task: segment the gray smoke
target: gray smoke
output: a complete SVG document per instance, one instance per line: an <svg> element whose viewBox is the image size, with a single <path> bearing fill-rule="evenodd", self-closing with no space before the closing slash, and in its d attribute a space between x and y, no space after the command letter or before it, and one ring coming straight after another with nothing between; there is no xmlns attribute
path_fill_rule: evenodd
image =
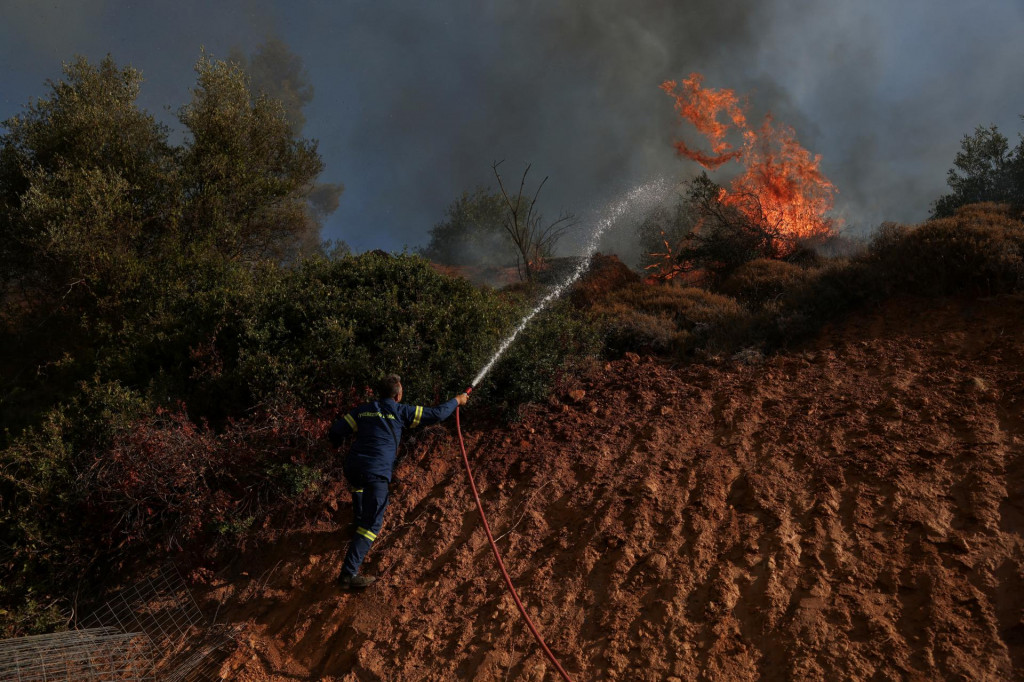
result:
<svg viewBox="0 0 1024 682"><path fill-rule="evenodd" d="M305 135L317 138L328 168L323 181L346 183L338 210L326 220L324 237L347 240L356 250L421 246L448 204L465 190L492 185L490 163L503 158L510 170L532 162L536 176L550 176L542 198L544 214L576 213L585 231L587 215L630 187L653 178L682 179L700 170L674 156L672 138L693 133L682 127L659 83L701 71L709 88L730 88L749 96L751 120L769 110L794 129L805 148L822 155L822 169L838 186L837 210L852 228L869 230L883 220L914 221L926 218L930 202L945 191L945 174L964 134L993 122L1015 140L1024 106L1019 67L1024 61L1024 6L1017 0L964 3L951 0L769 1L561 0L295 3L260 1L150 3L131 6L100 0L1 1L0 49L5 61L4 118L41 90L42 79L59 75L59 61L80 53L97 60L109 51L119 63L131 63L146 74L143 102L153 112L185 102L200 45L221 58L236 44L248 55L270 34L301 59L317 97L303 107Z"/></svg>
<svg viewBox="0 0 1024 682"><path fill-rule="evenodd" d="M394 159L398 164L382 171L377 186L389 208L386 223L413 244L429 221L423 212L436 214L463 188L486 182L490 160L535 164L536 172L552 176L546 189L548 214L565 208L582 216L627 187L653 177L686 177L698 169L673 155L672 136L692 133L679 125L669 99L657 87L662 80L701 71L709 87L732 88L749 96L751 119L756 122L767 110L795 130L803 145L822 156L822 168L838 187L837 211L852 230L867 231L886 219L912 221L926 218L930 202L944 191L944 178L963 133L994 119L1015 130L1015 115L1024 111L1021 91L1006 82L1024 60L1024 45L1008 27L1021 27L1020 9L1011 3L990 4L987 18L976 5L966 9L951 3L822 3L800 2L676 3L593 0L586 2L523 2L452 7L443 12L426 5L380 19L381 9L366 10L365 23L380 29L358 35L350 53L359 53L361 91L375 91L374 114L362 117L349 141L356 157ZM971 60L958 62L964 39L970 41ZM715 179L728 179L726 168Z"/></svg>
<svg viewBox="0 0 1024 682"><path fill-rule="evenodd" d="M249 75L252 89L281 102L292 129L296 133L301 133L306 123L304 108L314 100L314 89L301 57L293 52L279 37L271 35L248 57L237 45L229 53L229 59L240 65Z"/></svg>

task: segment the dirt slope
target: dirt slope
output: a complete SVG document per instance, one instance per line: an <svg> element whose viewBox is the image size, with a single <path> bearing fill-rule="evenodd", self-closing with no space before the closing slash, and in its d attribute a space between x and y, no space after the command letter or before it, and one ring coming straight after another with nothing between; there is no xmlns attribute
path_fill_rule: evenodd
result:
<svg viewBox="0 0 1024 682"><path fill-rule="evenodd" d="M1024 674L1024 298L983 301L897 302L829 331L811 348L758 363L674 368L629 358L592 371L569 397L530 409L523 422L504 430L475 430L472 410L464 413L469 445L492 522L515 582L553 649L576 679L661 680L1023 680ZM242 643L225 666L225 675L239 680L556 680L556 675L537 652L495 570L451 438L440 426L402 467L385 527L366 569L382 580L362 596L342 593L331 585L348 538L334 522L278 534L243 556L201 596L218 618L243 625Z"/></svg>

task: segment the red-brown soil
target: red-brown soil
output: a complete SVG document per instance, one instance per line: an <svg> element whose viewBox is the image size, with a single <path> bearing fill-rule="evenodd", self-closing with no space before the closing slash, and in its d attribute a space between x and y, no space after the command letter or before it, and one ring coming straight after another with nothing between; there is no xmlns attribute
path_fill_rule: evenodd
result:
<svg viewBox="0 0 1024 682"><path fill-rule="evenodd" d="M526 411L523 421L506 428L482 428L470 407L463 414L467 442L493 527L523 600L563 664L577 680L1024 680L1024 298L1002 298L984 301L899 301L844 322L803 350L748 363L726 358L720 364L676 367L635 357L596 367L568 394ZM501 583L474 507L449 424L419 445L397 473L405 482L394 490L384 529L365 570L381 579L364 594L341 593L332 583L346 546L344 499L333 522L276 532L232 563L199 597L221 620L242 625L239 647L225 664L224 675L237 680L555 680L557 674L538 652Z"/></svg>

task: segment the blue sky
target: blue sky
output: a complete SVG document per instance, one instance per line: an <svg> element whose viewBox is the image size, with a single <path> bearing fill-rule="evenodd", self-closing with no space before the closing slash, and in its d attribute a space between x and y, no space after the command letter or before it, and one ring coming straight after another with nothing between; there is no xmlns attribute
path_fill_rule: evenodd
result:
<svg viewBox="0 0 1024 682"><path fill-rule="evenodd" d="M318 139L326 165L323 181L345 183L339 210L325 223L324 238L345 240L357 250L421 245L449 202L463 190L492 183L491 162L502 159L510 176L532 162L535 180L550 176L542 196L545 212L573 211L585 225L604 204L635 184L657 177L683 178L696 170L675 157L671 139L686 132L676 124L671 100L656 88L662 80L703 72L708 86L748 93L753 116L768 111L795 128L803 145L822 156L822 167L839 189L837 211L853 230L868 231L884 220L919 221L945 187L945 175L964 135L979 125L997 124L1015 142L1024 125L1024 4L1020 0L851 2L795 0L759 2L557 2L552 0L396 2L377 1L129 2L110 0L0 0L0 119L15 114L31 98L46 94L45 79L60 77L61 62L80 54L95 61L107 54L144 72L141 105L171 124L195 79L192 68L202 47L218 58L237 48L249 53L267 37L282 39L303 60L315 90L303 134Z"/></svg>

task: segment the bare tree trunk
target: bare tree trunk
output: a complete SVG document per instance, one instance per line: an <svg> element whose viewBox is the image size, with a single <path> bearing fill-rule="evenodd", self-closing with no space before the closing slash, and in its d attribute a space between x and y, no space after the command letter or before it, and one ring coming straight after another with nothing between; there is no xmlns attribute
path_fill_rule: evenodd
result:
<svg viewBox="0 0 1024 682"><path fill-rule="evenodd" d="M573 214L563 213L554 221L545 226L541 214L536 211L536 205L540 192L548 178L542 180L532 198L524 195L525 184L531 165L528 164L522 176L519 189L515 195L510 195L506 189L498 168L502 162L498 161L491 165L508 211L503 225L517 251L517 270L521 280L533 281L536 270L546 257L551 255L556 243L575 222Z"/></svg>

